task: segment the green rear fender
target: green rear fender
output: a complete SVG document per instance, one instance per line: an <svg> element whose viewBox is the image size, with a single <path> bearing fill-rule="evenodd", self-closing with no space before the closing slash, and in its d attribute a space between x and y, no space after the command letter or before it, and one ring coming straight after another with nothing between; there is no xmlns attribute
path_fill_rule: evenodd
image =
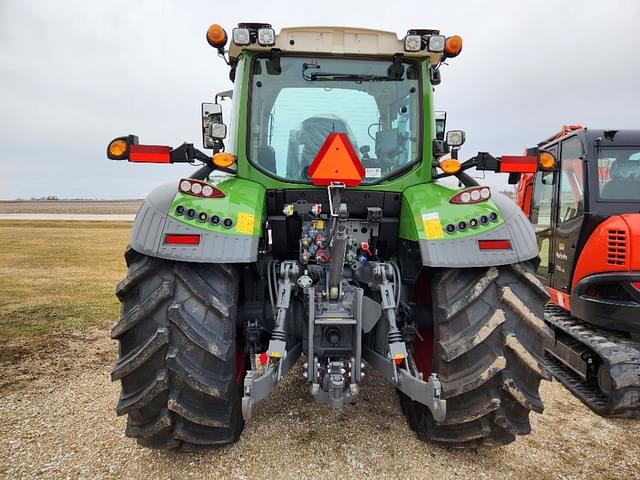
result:
<svg viewBox="0 0 640 480"><path fill-rule="evenodd" d="M177 182L163 185L150 193L138 212L132 232L131 245L137 251L152 256L175 260L206 263L232 263L253 262L257 260L258 247L264 221L265 189L255 182L234 177L225 177L217 180L209 181L226 195L221 198L201 198L178 192ZM180 244L166 242L168 236L187 236L190 243Z"/></svg>
<svg viewBox="0 0 640 480"><path fill-rule="evenodd" d="M492 195L489 200L470 205L452 204L449 200L461 190L452 188L436 183L425 183L408 188L403 194L400 222L400 237L405 240L419 243L422 265L434 267L473 267L510 264L532 259L537 256L538 251L535 233L529 221L513 201L492 189ZM480 248L479 240L509 240L509 248L488 250ZM479 224L475 227L469 226L473 218ZM460 228L461 221L468 226L464 229ZM451 232L446 229L450 225L456 229Z"/></svg>

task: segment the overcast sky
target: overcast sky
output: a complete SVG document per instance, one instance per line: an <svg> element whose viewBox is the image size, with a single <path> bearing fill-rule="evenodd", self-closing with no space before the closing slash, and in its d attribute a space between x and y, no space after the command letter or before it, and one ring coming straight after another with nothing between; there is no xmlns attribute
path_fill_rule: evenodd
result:
<svg viewBox="0 0 640 480"><path fill-rule="evenodd" d="M482 149L496 154L520 152L568 123L607 128L640 128L640 1L618 1L431 1L409 2L324 0L320 2L294 1L66 1L0 0L0 199L23 198L51 195L67 198L140 198L160 182L171 181L193 169L185 166L137 165L106 160L105 147L112 137L132 133L139 135L142 143L178 145L185 140L201 146L199 113L201 101L211 101L215 92L231 88L227 68L204 39L208 24L220 23L229 31L239 21L271 22L277 30L285 26L310 25L344 25L396 31L401 37L409 27L439 28L444 34L460 34L464 40L463 52L442 69L443 82L436 90L436 109L448 110L448 128L466 130L467 142L462 151L463 159Z"/></svg>

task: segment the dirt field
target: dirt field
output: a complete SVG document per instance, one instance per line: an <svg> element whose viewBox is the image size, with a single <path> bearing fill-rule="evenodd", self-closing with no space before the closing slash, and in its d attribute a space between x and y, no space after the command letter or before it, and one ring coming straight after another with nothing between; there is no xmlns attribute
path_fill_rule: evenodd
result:
<svg viewBox="0 0 640 480"><path fill-rule="evenodd" d="M483 447L474 452L449 450L420 442L406 425L393 389L372 372L366 377L357 403L336 411L314 402L300 373L300 364L259 408L257 414L247 425L241 441L233 446L212 451L182 454L142 449L123 435L125 420L115 416L114 408L120 388L109 381L109 372L117 353L107 328L117 317L117 303L112 293L115 282L125 271L120 255L128 236L128 225L69 222L0 222L0 412L0 478L213 478L217 479L290 478L534 478L538 479L597 478L640 478L640 422L620 419L605 420L592 413L557 383L545 383L542 392L546 407L544 415L533 415L533 433L506 447Z"/></svg>
<svg viewBox="0 0 640 480"><path fill-rule="evenodd" d="M61 200L57 201L0 201L0 214L9 213L80 214L135 214L141 204L142 200L104 201L78 201Z"/></svg>

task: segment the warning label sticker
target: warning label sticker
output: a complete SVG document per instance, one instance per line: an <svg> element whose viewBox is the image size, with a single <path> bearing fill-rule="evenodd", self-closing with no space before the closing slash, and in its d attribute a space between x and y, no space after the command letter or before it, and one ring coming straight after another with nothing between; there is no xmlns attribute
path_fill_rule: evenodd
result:
<svg viewBox="0 0 640 480"><path fill-rule="evenodd" d="M431 213L427 213L422 215L423 227L425 232L425 236L427 240L432 240L437 239L444 238L444 232L441 225L439 215L436 211Z"/></svg>
<svg viewBox="0 0 640 480"><path fill-rule="evenodd" d="M236 226L236 231L239 233L252 234L254 229L255 217L253 214L243 212L239 212L237 217Z"/></svg>
<svg viewBox="0 0 640 480"><path fill-rule="evenodd" d="M382 169L380 168L365 168L365 178L381 178L382 174Z"/></svg>

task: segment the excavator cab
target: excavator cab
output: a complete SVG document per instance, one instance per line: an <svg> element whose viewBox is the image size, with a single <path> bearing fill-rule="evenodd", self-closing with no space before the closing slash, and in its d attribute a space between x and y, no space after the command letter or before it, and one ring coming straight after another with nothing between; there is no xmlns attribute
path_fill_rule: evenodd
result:
<svg viewBox="0 0 640 480"><path fill-rule="evenodd" d="M541 171L523 176L518 185L518 203L529 217L536 230L540 259L536 274L548 289L551 300L546 309L545 319L556 332L556 342L547 348L546 356L559 379L595 411L605 415L640 416L640 130L606 130L567 126L559 133L539 143L537 149L551 152L558 160L556 171Z"/></svg>

